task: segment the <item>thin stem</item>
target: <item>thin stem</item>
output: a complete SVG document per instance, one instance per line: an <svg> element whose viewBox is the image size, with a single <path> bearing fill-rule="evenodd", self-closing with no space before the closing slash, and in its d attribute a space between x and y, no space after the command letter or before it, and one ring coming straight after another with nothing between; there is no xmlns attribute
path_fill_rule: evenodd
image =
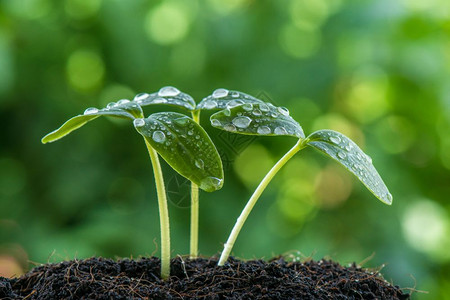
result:
<svg viewBox="0 0 450 300"><path fill-rule="evenodd" d="M198 254L198 245L199 211L199 190L197 185L191 182L191 212L190 219L191 217L190 234L190 258L192 259L197 258Z"/></svg>
<svg viewBox="0 0 450 300"><path fill-rule="evenodd" d="M240 232L246 220L252 209L263 192L273 178L277 173L291 157L304 147L302 144L302 140L300 139L272 168L266 175L260 183L247 203L236 222L228 239L224 246L218 265L223 266L227 260L230 254L238 235Z"/></svg>
<svg viewBox="0 0 450 300"><path fill-rule="evenodd" d="M197 258L198 254L198 241L199 219L199 191L198 187L195 183L191 182L191 199L190 234L190 258L192 259ZM192 111L192 117L195 122L199 124L200 116L200 110Z"/></svg>
<svg viewBox="0 0 450 300"><path fill-rule="evenodd" d="M161 241L161 278L164 280L168 279L170 275L170 233L169 218L167 202L166 194L162 172L157 152L153 149L149 143L144 139L149 153L153 168L157 192L159 211L160 219Z"/></svg>

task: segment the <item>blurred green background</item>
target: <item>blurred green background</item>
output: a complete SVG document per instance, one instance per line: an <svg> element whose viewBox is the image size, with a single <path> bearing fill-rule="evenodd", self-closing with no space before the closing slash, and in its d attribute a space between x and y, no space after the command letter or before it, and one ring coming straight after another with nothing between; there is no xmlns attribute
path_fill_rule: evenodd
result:
<svg viewBox="0 0 450 300"><path fill-rule="evenodd" d="M277 176L259 201L236 243L233 255L249 259L284 254L318 259L328 256L344 264L363 261L372 256L365 267L385 266L382 272L387 280L399 285L430 292L416 294L415 299L450 299L450 2L446 0L376 0L358 1L324 0L258 1L245 0L165 1L73 0L1 0L0 6L0 271L4 274L19 273L28 267L27 260L40 263L93 256L123 257L158 254L159 230L156 195L150 163L144 144L130 122L101 118L54 144L41 145L40 138L86 108L125 98L131 99L139 92L156 92L161 86L172 85L200 100L218 87L239 90L289 108L293 117L300 122L307 134L318 129L328 128L340 131L352 138L368 153L394 196L394 203L390 208L374 198L359 181L338 164L313 150L301 151ZM227 151L223 136L208 125L208 114L203 114L202 123L227 157L224 189L211 194L201 193L200 252L206 256L218 254L244 204L266 172L296 141L291 138L238 139ZM189 214L186 182L163 163L169 193L173 255L189 253Z"/></svg>

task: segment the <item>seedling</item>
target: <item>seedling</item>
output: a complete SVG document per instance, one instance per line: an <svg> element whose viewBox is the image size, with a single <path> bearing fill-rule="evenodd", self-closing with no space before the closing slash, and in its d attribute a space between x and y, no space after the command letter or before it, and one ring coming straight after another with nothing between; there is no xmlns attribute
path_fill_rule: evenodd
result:
<svg viewBox="0 0 450 300"><path fill-rule="evenodd" d="M353 174L380 200L388 205L392 204L392 196L372 163L372 159L367 155L351 140L341 133L330 130L319 130L306 137L299 123L290 116L287 108L275 106L246 94L236 91L229 91L225 89L218 89L212 95L205 98L197 107L204 109L223 109L210 117L212 126L223 130L240 134L264 136L291 136L298 139L297 143L279 160L265 176L256 189L245 206L235 224L222 252L219 262L220 266L224 265L228 258L239 233L252 209L262 193L279 170L299 151L308 146L318 150L337 161Z"/></svg>
<svg viewBox="0 0 450 300"><path fill-rule="evenodd" d="M166 194L163 177L158 154L177 172L192 182L192 201L197 203L195 207L197 212L192 213L197 219L192 221L194 228L198 227L198 187L206 191L211 192L220 189L223 184L223 168L218 152L205 130L198 123L198 114L193 98L173 87L164 87L156 93L149 94L145 93L139 94L131 101L125 99L110 103L104 109L92 108L85 109L84 114L73 117L64 123L61 127L42 138L42 143L47 143L55 141L65 136L100 116L109 116L131 120L135 128L143 137L152 163L156 185L160 218L161 242L161 277L166 280L170 274L170 228ZM191 112L194 120L183 114L172 112L155 113L144 119L142 106L164 104L185 108ZM196 244L198 234L192 233L193 234Z"/></svg>

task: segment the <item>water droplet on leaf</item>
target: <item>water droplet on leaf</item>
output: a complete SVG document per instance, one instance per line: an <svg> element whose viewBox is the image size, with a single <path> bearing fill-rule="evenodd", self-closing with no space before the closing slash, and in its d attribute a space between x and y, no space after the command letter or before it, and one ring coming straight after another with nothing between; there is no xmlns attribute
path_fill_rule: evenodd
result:
<svg viewBox="0 0 450 300"><path fill-rule="evenodd" d="M266 135L271 133L271 129L267 126L261 126L257 128L257 133L262 135Z"/></svg>
<svg viewBox="0 0 450 300"><path fill-rule="evenodd" d="M232 132L236 131L236 127L232 124L227 124L223 126L224 130Z"/></svg>
<svg viewBox="0 0 450 300"><path fill-rule="evenodd" d="M162 143L166 140L166 136L165 136L164 132L160 131L155 131L154 133L153 131L152 138L153 140L158 143Z"/></svg>
<svg viewBox="0 0 450 300"><path fill-rule="evenodd" d="M212 119L211 122L212 125L216 127L220 127L221 126L221 122L220 121L216 119Z"/></svg>
<svg viewBox="0 0 450 300"><path fill-rule="evenodd" d="M278 112L285 116L289 116L289 110L287 108L283 107L278 107Z"/></svg>
<svg viewBox="0 0 450 300"><path fill-rule="evenodd" d="M347 155L345 152L341 151L339 151L337 155L339 158L344 159L348 156Z"/></svg>
<svg viewBox="0 0 450 300"><path fill-rule="evenodd" d="M257 116L261 116L262 114L261 110L257 109L256 109L252 111L253 115Z"/></svg>
<svg viewBox="0 0 450 300"><path fill-rule="evenodd" d="M269 107L265 104L260 104L260 106L259 106L261 111L263 112L267 112L269 111Z"/></svg>
<svg viewBox="0 0 450 300"><path fill-rule="evenodd" d="M227 103L227 108L233 108L240 105L244 104L244 101L240 100L231 100L231 101Z"/></svg>
<svg viewBox="0 0 450 300"><path fill-rule="evenodd" d="M137 127L141 127L145 125L145 120L141 118L137 119L136 118L133 122L134 126Z"/></svg>
<svg viewBox="0 0 450 300"><path fill-rule="evenodd" d="M251 111L253 109L253 105L251 103L247 103L243 105L242 108L247 111Z"/></svg>
<svg viewBox="0 0 450 300"><path fill-rule="evenodd" d="M221 187L223 183L223 179L221 179L214 177L210 176L212 177L208 177L202 180L200 186L203 190L209 191L211 192L217 190Z"/></svg>
<svg viewBox="0 0 450 300"><path fill-rule="evenodd" d="M159 104L166 103L167 101L167 99L163 98L157 98L152 101L154 104Z"/></svg>
<svg viewBox="0 0 450 300"><path fill-rule="evenodd" d="M134 98L133 100L136 101L140 102L141 101L147 98L150 95L147 93L139 93L141 94L137 94Z"/></svg>
<svg viewBox="0 0 450 300"><path fill-rule="evenodd" d="M117 104L117 105L121 105L126 104L130 102L130 100L126 99L122 99L118 101Z"/></svg>
<svg viewBox="0 0 450 300"><path fill-rule="evenodd" d="M252 121L252 119L246 116L240 116L233 119L232 122L236 127L241 128L247 128L250 124Z"/></svg>
<svg viewBox="0 0 450 300"><path fill-rule="evenodd" d="M164 97L172 97L176 96L181 93L180 92L177 88L171 86L168 86L161 88L158 93L159 96Z"/></svg>
<svg viewBox="0 0 450 300"><path fill-rule="evenodd" d="M96 108L92 107L91 108L87 108L84 112L84 116L85 115L95 114L99 112L100 111Z"/></svg>
<svg viewBox="0 0 450 300"><path fill-rule="evenodd" d="M392 194L388 192L386 195L387 196L385 196L389 203L391 203L393 199L393 198Z"/></svg>
<svg viewBox="0 0 450 300"><path fill-rule="evenodd" d="M204 108L207 109L213 109L217 107L217 102L213 100L209 100L204 103Z"/></svg>
<svg viewBox="0 0 450 300"><path fill-rule="evenodd" d="M109 102L111 103L108 103L106 107L107 109L111 109L115 107L116 106L118 105L114 102Z"/></svg>
<svg viewBox="0 0 450 300"><path fill-rule="evenodd" d="M181 126L186 126L189 122L189 118L187 117L180 117L182 118L178 118L174 120L174 122Z"/></svg>
<svg viewBox="0 0 450 300"><path fill-rule="evenodd" d="M287 133L285 128L283 127L276 127L274 131L275 134L278 135L286 135Z"/></svg>
<svg viewBox="0 0 450 300"><path fill-rule="evenodd" d="M196 167L200 169L203 169L204 167L204 161L201 159L197 159L196 161L195 159L195 163L194 161Z"/></svg>
<svg viewBox="0 0 450 300"><path fill-rule="evenodd" d="M212 96L215 98L222 98L227 96L229 92L227 89L219 88L221 89L217 89L213 92Z"/></svg>
<svg viewBox="0 0 450 300"><path fill-rule="evenodd" d="M333 143L339 145L337 144L341 143L341 141L340 137L336 136L331 136L330 139L331 143L332 141Z"/></svg>

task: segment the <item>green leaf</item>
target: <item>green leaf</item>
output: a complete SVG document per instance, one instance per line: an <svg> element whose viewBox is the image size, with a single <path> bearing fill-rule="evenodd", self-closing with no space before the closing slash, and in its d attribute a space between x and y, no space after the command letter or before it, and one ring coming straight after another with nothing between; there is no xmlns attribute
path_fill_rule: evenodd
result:
<svg viewBox="0 0 450 300"><path fill-rule="evenodd" d="M212 95L205 98L197 105L197 109L206 110L223 109L228 108L230 109L239 105L247 103L252 103L250 104L259 103L266 103L261 100L247 94L237 91L232 91L225 89L221 88L215 90Z"/></svg>
<svg viewBox="0 0 450 300"><path fill-rule="evenodd" d="M276 107L269 103L247 103L231 108L232 109L227 108L212 115L210 119L212 126L223 130L242 134L272 136L294 136L298 138L304 138L305 136L301 126L293 118L289 116L289 112L286 108L280 107Z"/></svg>
<svg viewBox="0 0 450 300"><path fill-rule="evenodd" d="M361 150L354 142L344 135L338 132L330 130L320 130L313 133L305 140L307 144L320 151L326 154L340 163L357 177L377 198L388 205L392 204L392 196L372 163L372 159Z"/></svg>
<svg viewBox="0 0 450 300"><path fill-rule="evenodd" d="M173 169L199 186L203 190L210 192L220 189L222 186L224 177L221 159L212 141L203 128L192 119L182 114L171 112L154 113L147 118L134 120L134 125L136 129Z"/></svg>
<svg viewBox="0 0 450 300"><path fill-rule="evenodd" d="M196 104L193 98L189 95L180 91L174 87L168 86L161 88L158 92L150 94L146 93L141 93L135 96L133 101L139 104L141 107L149 105L164 104L175 106L180 106L190 111L195 110Z"/></svg>
<svg viewBox="0 0 450 300"><path fill-rule="evenodd" d="M54 131L48 134L42 138L41 142L45 144L46 143L53 142L67 135L73 131L81 127L90 121L95 119L100 116L109 116L134 120L136 118L142 118L143 116L142 108L136 103L130 101L126 99L121 99L117 103L113 102L109 103L106 108L100 109L94 108L90 108L86 109L83 115L79 115L72 118L65 122L61 127Z"/></svg>

